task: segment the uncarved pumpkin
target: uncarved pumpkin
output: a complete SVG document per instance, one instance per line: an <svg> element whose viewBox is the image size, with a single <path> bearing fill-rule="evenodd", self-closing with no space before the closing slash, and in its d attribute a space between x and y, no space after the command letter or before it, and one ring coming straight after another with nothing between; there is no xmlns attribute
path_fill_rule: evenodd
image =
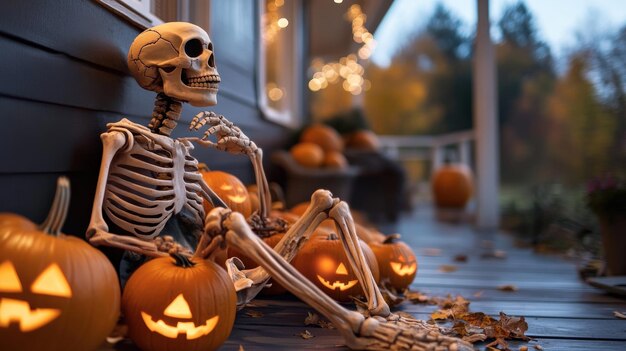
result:
<svg viewBox="0 0 626 351"><path fill-rule="evenodd" d="M302 142L293 146L290 150L291 155L296 162L302 166L312 168L316 168L321 166L324 160L324 152L322 148L318 145L314 143L308 142Z"/></svg>
<svg viewBox="0 0 626 351"><path fill-rule="evenodd" d="M252 213L252 205L248 191L244 184L235 176L229 173L221 171L210 171L207 169L202 169L200 171L205 182L224 202L231 210L241 213L247 219ZM213 205L205 199L203 205L207 214L213 208Z"/></svg>
<svg viewBox="0 0 626 351"><path fill-rule="evenodd" d="M122 299L122 307L128 326L128 335L139 348L148 351L195 351L216 349L228 339L234 323L236 310L236 293L232 282L225 271L212 261L186 257L179 254L173 254L172 257L164 257L153 259L144 264L132 274L125 287Z"/></svg>
<svg viewBox="0 0 626 351"><path fill-rule="evenodd" d="M432 187L433 195L436 206L447 208L463 208L467 203L471 197L473 192L473 178L470 169L464 165L447 163L434 172L432 179Z"/></svg>
<svg viewBox="0 0 626 351"><path fill-rule="evenodd" d="M69 201L69 181L63 177L59 181L52 210L41 228L23 217L14 214L0 213L0 349L15 351L23 350L76 351L94 350L102 344L115 325L119 316L120 296L119 284L115 270L107 258L98 250L79 238L60 233Z"/></svg>
<svg viewBox="0 0 626 351"><path fill-rule="evenodd" d="M400 235L389 235L385 241L381 242L373 242L368 244L372 250L377 260L380 273L380 280L382 284L388 284L398 291L402 291L408 287L413 281L417 272L418 264L412 249L405 243L398 240Z"/></svg>
<svg viewBox="0 0 626 351"><path fill-rule="evenodd" d="M341 152L344 147L342 138L334 128L323 124L313 124L305 129L300 136L300 142L307 142L319 145L325 152L332 151Z"/></svg>
<svg viewBox="0 0 626 351"><path fill-rule="evenodd" d="M338 301L343 302L351 301L351 296L358 296L363 294L363 290L355 275L349 263L342 243L333 232L325 237L320 235L311 238L302 248L292 262L293 266L308 279L329 296ZM379 277L378 266L374 255L369 247L363 242L359 240L360 246L370 269L375 280L378 281Z"/></svg>
<svg viewBox="0 0 626 351"><path fill-rule="evenodd" d="M351 148L363 150L374 151L378 150L380 147L380 141L377 135L373 131L369 130L359 130L349 134L346 138L346 147Z"/></svg>
<svg viewBox="0 0 626 351"><path fill-rule="evenodd" d="M324 167L338 169L344 169L348 167L348 162L345 156L341 152L333 151L327 151L322 164Z"/></svg>

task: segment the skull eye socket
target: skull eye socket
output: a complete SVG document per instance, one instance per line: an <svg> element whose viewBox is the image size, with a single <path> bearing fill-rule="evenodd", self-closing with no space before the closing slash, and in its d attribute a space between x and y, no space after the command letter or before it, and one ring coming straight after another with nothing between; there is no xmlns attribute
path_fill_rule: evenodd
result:
<svg viewBox="0 0 626 351"><path fill-rule="evenodd" d="M173 71L177 68L174 66L165 66L160 68L162 69L162 70L168 73L174 72Z"/></svg>
<svg viewBox="0 0 626 351"><path fill-rule="evenodd" d="M197 57L201 55L203 51L203 47L202 42L198 39L191 39L186 43L184 48L185 52L189 57L193 58Z"/></svg>

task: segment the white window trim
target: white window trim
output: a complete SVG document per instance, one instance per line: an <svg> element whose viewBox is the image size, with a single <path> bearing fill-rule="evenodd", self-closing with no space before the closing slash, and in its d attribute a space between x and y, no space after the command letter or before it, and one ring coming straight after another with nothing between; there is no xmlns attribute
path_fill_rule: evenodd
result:
<svg viewBox="0 0 626 351"><path fill-rule="evenodd" d="M112 12L124 18L139 28L144 29L163 23L164 22L152 13L152 0L94 0Z"/></svg>
<svg viewBox="0 0 626 351"><path fill-rule="evenodd" d="M289 127L299 127L302 121L302 79L301 79L303 52L301 37L303 23L302 18L303 5L301 0L289 0L295 3L294 9L290 19L293 30L293 34L288 42L290 46L289 51L293 53L291 59L292 71L290 75L290 85L284 88L289 91L289 110L285 111L280 111L270 106L265 90L266 83L265 60L265 48L262 38L264 27L262 18L265 10L265 0L258 0L259 11L258 36L258 67L257 92L260 109L266 119L278 124Z"/></svg>

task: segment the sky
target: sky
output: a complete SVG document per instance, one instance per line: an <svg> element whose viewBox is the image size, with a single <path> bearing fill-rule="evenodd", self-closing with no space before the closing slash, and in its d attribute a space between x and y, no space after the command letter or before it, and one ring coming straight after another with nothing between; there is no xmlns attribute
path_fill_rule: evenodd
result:
<svg viewBox="0 0 626 351"><path fill-rule="evenodd" d="M617 28L621 25L626 24L626 0L525 0L526 5L532 13L541 38L548 43L552 50L557 56L562 53L565 48L575 43L576 32L592 21L601 28ZM371 59L380 66L387 66L390 62L393 53L402 45L406 38L402 33L424 25L438 1L450 10L468 26L465 30L469 33L476 22L476 0L395 0L387 14L374 34L378 44ZM490 0L490 15L493 26L501 16L505 7L510 4L518 2L516 0ZM496 36L498 32L492 30L492 37Z"/></svg>

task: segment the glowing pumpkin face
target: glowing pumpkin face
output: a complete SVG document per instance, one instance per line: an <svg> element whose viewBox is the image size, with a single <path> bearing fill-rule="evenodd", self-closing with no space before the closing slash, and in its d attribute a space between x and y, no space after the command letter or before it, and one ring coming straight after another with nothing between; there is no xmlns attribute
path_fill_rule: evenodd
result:
<svg viewBox="0 0 626 351"><path fill-rule="evenodd" d="M409 246L402 242L397 240L400 235L391 235L383 243L370 243L370 247L376 257L379 266L381 278L381 282L401 291L405 289L411 284L415 277L417 270L417 261L413 252Z"/></svg>
<svg viewBox="0 0 626 351"><path fill-rule="evenodd" d="M29 302L21 299L2 297L0 300L0 327L7 328L13 323L18 324L20 332L29 332L38 329L54 320L61 314L61 310L57 308L38 308L32 309ZM64 275L59 266L55 264L51 264L37 277L30 287L30 291L34 294L39 294L64 298L71 298L72 294L71 289ZM13 265L10 261L6 261L0 264L0 292L22 294L23 292L22 284Z"/></svg>
<svg viewBox="0 0 626 351"><path fill-rule="evenodd" d="M252 203L247 189L239 179L233 175L222 171L210 171L203 169L201 169L202 176L207 185L221 198L228 207L234 211L242 213L246 218L250 216L252 212ZM205 212L208 213L213 207L209 202L205 201L204 204Z"/></svg>
<svg viewBox="0 0 626 351"><path fill-rule="evenodd" d="M194 258L190 259L175 253L175 259L166 257L150 260L133 273L126 285L123 296L122 306L129 330L128 335L141 349L157 351L174 350L194 350L217 349L228 337L234 323L236 307L236 297L233 285L225 271L212 262Z"/></svg>
<svg viewBox="0 0 626 351"><path fill-rule="evenodd" d="M197 326L191 320L193 316L188 303L185 299L181 292L163 311L163 315L181 320L175 326L167 324L162 320L154 321L152 316L145 312L141 312L142 318L146 326L150 331L155 332L169 338L177 338L179 334L185 334L186 340L193 340L211 333L215 328L219 321L219 316L214 316L206 320L206 322Z"/></svg>
<svg viewBox="0 0 626 351"><path fill-rule="evenodd" d="M59 233L69 205L69 181L62 176L58 183L53 205L48 218L42 225L38 226L27 219L13 214L0 212L0 349L16 351L24 350L69 351L95 350L114 327L119 317L120 291L116 272L106 256L79 238Z"/></svg>
<svg viewBox="0 0 626 351"><path fill-rule="evenodd" d="M294 259L292 263L294 267L298 270L329 296L339 301L347 302L351 300L351 296L358 296L364 294L361 286L349 263L348 259L341 242L333 232L326 237L318 235L310 239ZM379 274L376 260L373 254L367 245L360 241L360 245L366 260L375 279L378 280Z"/></svg>

